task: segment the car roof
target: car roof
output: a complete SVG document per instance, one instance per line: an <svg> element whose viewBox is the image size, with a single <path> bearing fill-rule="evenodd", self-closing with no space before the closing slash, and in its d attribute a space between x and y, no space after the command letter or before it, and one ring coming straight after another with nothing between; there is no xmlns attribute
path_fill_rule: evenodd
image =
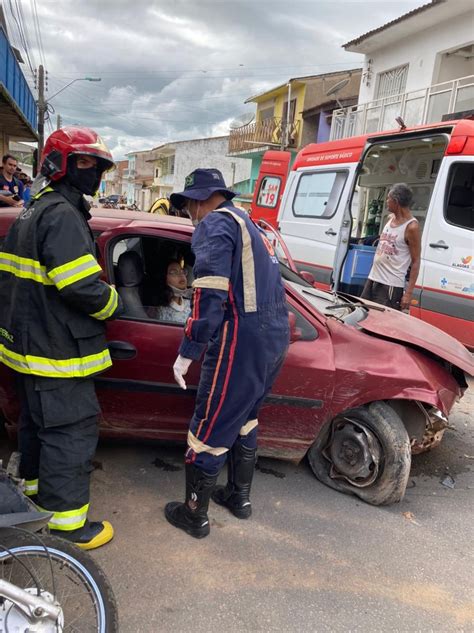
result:
<svg viewBox="0 0 474 633"><path fill-rule="evenodd" d="M193 227L191 221L187 219L173 216L166 216L141 212L125 210L109 209L93 207L90 211L92 216L91 224L92 228L101 227L102 230L112 229L121 226L145 227L147 226L156 228L161 227L171 229L175 228L187 232L192 233ZM0 214L0 229L3 225L6 230L17 217L22 209L18 208L2 208Z"/></svg>
<svg viewBox="0 0 474 633"><path fill-rule="evenodd" d="M173 216L167 216L127 210L98 208L95 207L90 210L92 216L91 225L93 229L100 228L104 230L125 226L132 228L142 227L165 228L169 230L178 229L179 231L192 232L193 228L191 221L187 219Z"/></svg>

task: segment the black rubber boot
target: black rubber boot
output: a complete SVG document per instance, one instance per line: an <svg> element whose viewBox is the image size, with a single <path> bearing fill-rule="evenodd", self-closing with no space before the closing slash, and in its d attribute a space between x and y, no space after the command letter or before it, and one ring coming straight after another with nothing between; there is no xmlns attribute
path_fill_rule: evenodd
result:
<svg viewBox="0 0 474 633"><path fill-rule="evenodd" d="M250 493L256 460L256 449L245 447L238 440L229 452L228 459L228 481L226 486L217 486L212 495L213 502L226 507L239 519L246 519L250 517L252 512L250 497Z"/></svg>
<svg viewBox="0 0 474 633"><path fill-rule="evenodd" d="M203 538L209 534L210 530L209 521L207 513L211 494L217 480L217 475L211 476L202 471L192 464L186 464L186 498L184 503L176 502L169 502L165 507L165 517L172 525L183 530L187 533L195 538Z"/></svg>

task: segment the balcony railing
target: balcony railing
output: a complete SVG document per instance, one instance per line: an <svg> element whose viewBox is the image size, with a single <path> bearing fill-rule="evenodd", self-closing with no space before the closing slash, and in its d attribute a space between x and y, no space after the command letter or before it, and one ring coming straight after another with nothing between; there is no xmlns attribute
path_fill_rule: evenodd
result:
<svg viewBox="0 0 474 633"><path fill-rule="evenodd" d="M298 143L299 121L290 122L286 133L286 123L283 119L274 117L246 125L230 131L229 142L229 154L240 152L247 151L268 145L283 145L291 147L296 147ZM288 133L288 139L285 138Z"/></svg>
<svg viewBox="0 0 474 633"><path fill-rule="evenodd" d="M23 116L34 131L36 132L37 128L37 109L35 99L28 85L24 75L3 30L0 25L0 82L13 100Z"/></svg>
<svg viewBox="0 0 474 633"><path fill-rule="evenodd" d="M408 127L441 121L443 115L450 113L462 112L473 108L474 100L474 75L433 85L427 88L401 94L380 99L367 103L340 109L333 111L330 140L335 140L365 134L373 133L396 127L396 117L400 116Z"/></svg>
<svg viewBox="0 0 474 633"><path fill-rule="evenodd" d="M165 174L161 174L158 176L154 178L154 185L161 186L173 186L174 182L174 173L167 173Z"/></svg>

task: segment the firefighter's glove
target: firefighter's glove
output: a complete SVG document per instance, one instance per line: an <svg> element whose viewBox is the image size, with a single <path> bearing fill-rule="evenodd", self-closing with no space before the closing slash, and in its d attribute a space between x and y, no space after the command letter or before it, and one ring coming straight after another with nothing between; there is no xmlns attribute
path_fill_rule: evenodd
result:
<svg viewBox="0 0 474 633"><path fill-rule="evenodd" d="M192 360L179 355L176 360L173 366L173 371L175 380L182 389L186 390L186 383L183 377L187 372L192 362Z"/></svg>

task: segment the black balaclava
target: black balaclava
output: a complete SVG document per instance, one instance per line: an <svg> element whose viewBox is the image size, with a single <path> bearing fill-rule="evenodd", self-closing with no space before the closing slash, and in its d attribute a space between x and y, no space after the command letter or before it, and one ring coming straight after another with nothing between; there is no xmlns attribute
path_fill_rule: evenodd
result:
<svg viewBox="0 0 474 633"><path fill-rule="evenodd" d="M68 165L67 172L64 178L67 182L82 193L88 195L94 195L99 188L100 183L103 171L102 161L98 160L97 165L91 168L81 169L77 167L77 155L71 155L68 159Z"/></svg>

